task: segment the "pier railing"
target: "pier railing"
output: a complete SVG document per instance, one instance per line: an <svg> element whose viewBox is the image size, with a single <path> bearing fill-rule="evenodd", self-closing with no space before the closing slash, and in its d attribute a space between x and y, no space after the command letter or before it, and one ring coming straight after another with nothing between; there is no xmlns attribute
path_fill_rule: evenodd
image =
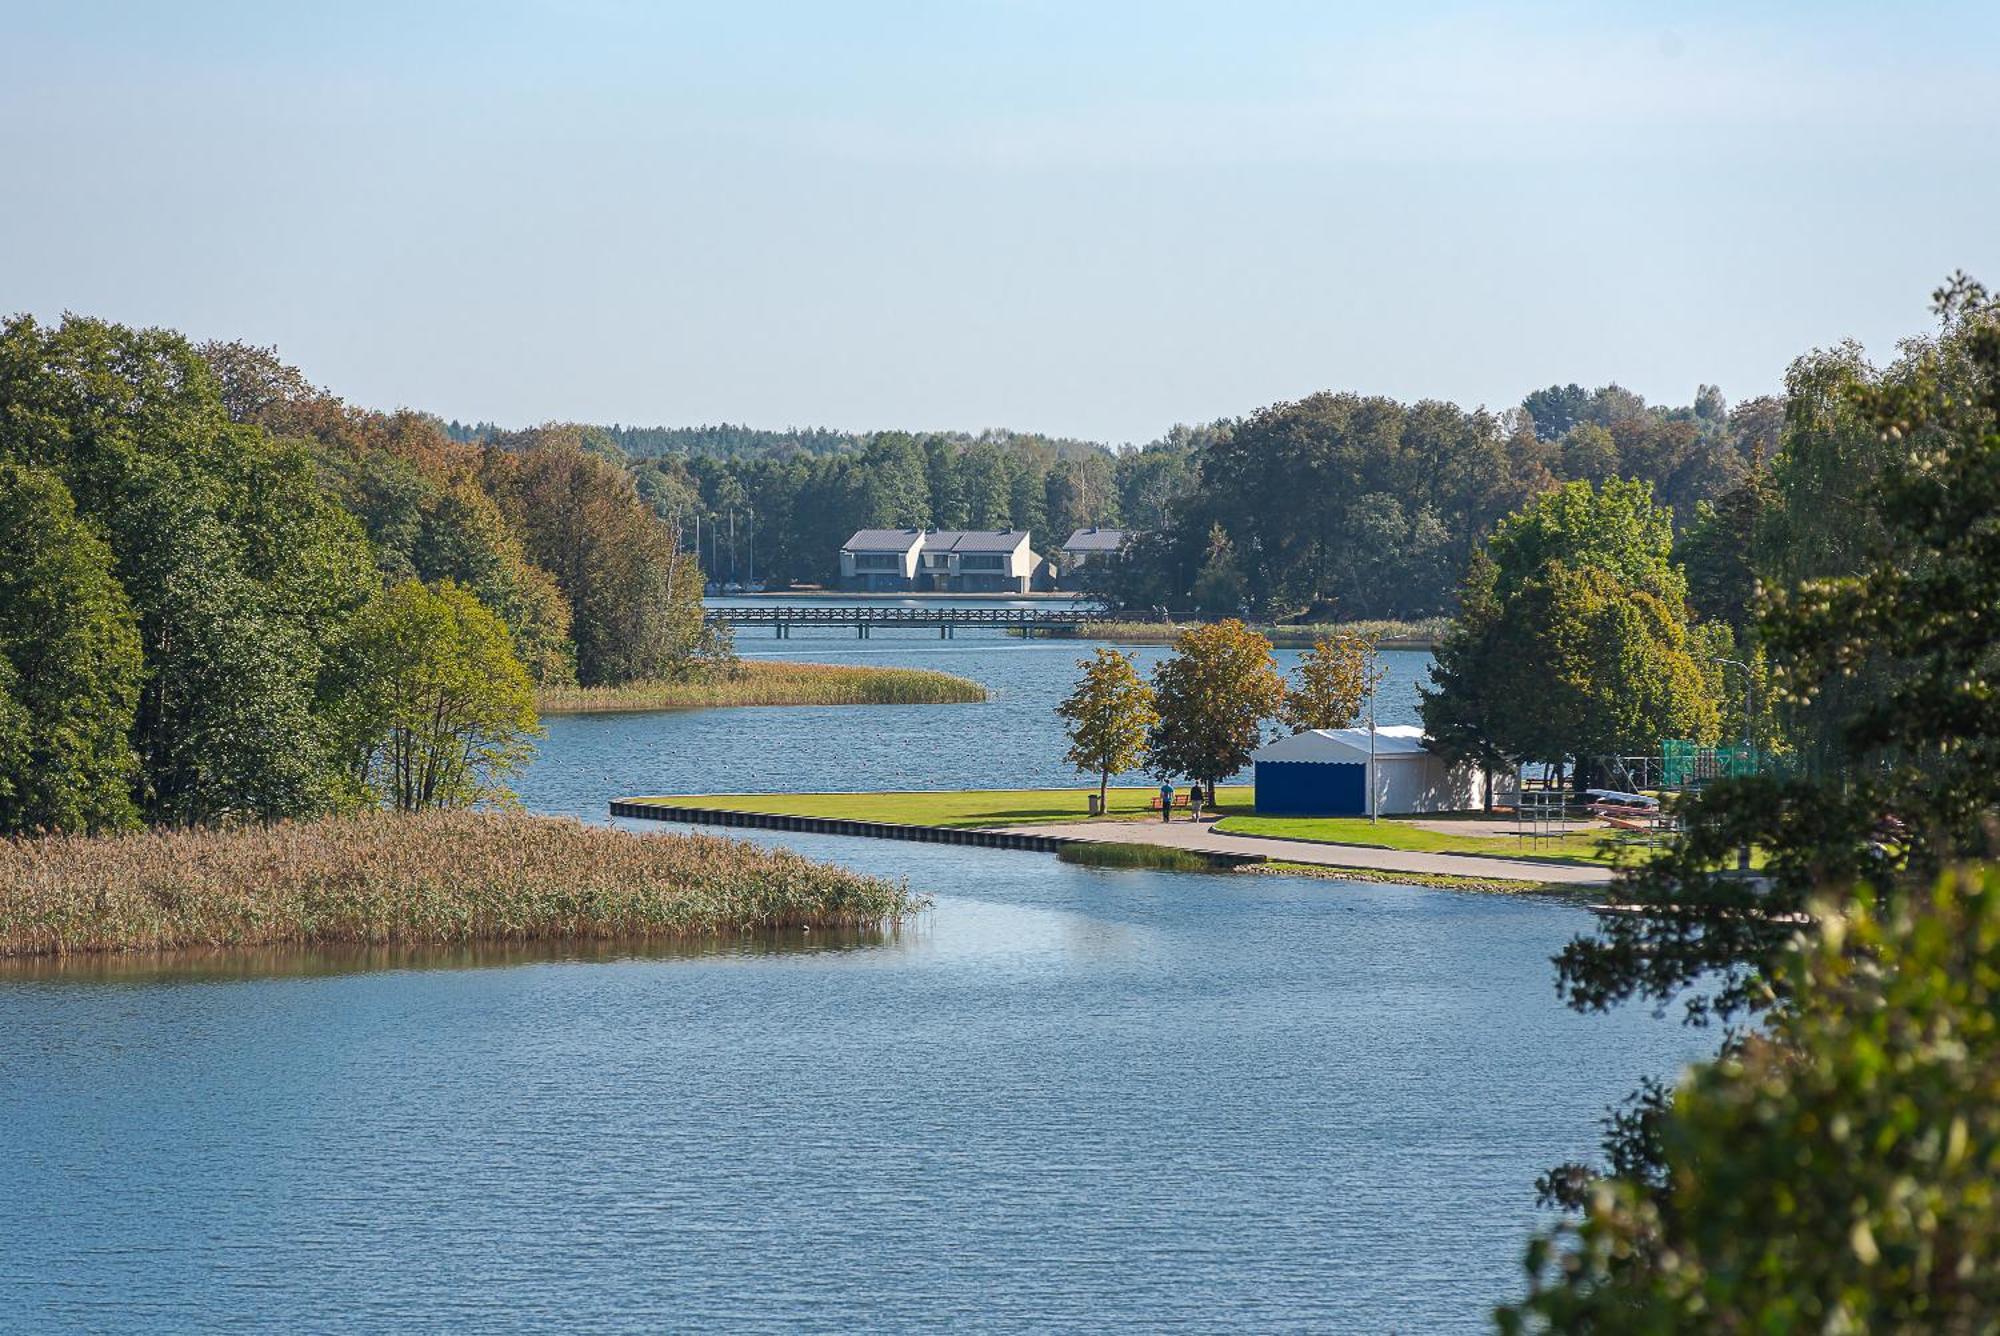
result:
<svg viewBox="0 0 2000 1336"><path fill-rule="evenodd" d="M736 627L771 627L778 638L789 638L795 627L853 628L860 638L868 638L873 628L938 628L941 638L951 638L958 628L994 628L1016 632L1031 638L1040 631L1078 627L1102 618L1102 613L1076 610L944 607L852 607L774 606L715 608L704 611L705 622Z"/></svg>

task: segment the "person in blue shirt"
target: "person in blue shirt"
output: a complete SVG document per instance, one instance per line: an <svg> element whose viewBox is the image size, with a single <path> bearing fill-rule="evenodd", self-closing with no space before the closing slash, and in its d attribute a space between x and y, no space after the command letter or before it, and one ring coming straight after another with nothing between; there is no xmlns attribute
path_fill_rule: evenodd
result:
<svg viewBox="0 0 2000 1336"><path fill-rule="evenodd" d="M1159 793L1161 805L1162 817L1164 821L1171 821L1171 813L1174 797L1174 788L1170 780L1163 780L1160 786Z"/></svg>

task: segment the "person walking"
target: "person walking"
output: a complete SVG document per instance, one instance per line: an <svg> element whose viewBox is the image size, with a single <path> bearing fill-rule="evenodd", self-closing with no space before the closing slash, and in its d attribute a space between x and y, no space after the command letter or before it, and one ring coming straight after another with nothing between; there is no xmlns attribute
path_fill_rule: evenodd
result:
<svg viewBox="0 0 2000 1336"><path fill-rule="evenodd" d="M1203 805L1203 789L1198 781L1190 785L1189 794L1189 799L1191 811L1191 818L1196 824L1200 823Z"/></svg>
<svg viewBox="0 0 2000 1336"><path fill-rule="evenodd" d="M1163 779L1160 786L1159 794L1163 821L1171 822L1171 813L1175 792L1174 788L1170 781Z"/></svg>

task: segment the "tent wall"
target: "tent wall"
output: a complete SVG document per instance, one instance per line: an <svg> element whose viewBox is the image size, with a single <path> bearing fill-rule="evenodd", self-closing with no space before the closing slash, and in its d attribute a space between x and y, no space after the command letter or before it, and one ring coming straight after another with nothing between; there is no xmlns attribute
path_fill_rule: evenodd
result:
<svg viewBox="0 0 2000 1336"><path fill-rule="evenodd" d="M1378 811L1384 815L1460 811L1482 807L1484 799L1482 774L1474 767L1454 767L1434 755L1378 759L1377 774Z"/></svg>
<svg viewBox="0 0 2000 1336"><path fill-rule="evenodd" d="M1259 815L1290 816L1353 816L1366 814L1366 765L1299 762L1256 762L1254 766L1255 808Z"/></svg>

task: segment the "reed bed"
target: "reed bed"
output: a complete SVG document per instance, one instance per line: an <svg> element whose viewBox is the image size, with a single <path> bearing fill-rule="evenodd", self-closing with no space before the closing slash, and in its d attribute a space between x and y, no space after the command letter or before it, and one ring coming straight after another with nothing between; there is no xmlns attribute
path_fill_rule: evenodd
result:
<svg viewBox="0 0 2000 1336"><path fill-rule="evenodd" d="M1448 628L1451 620L1443 617L1408 621L1368 620L1334 624L1261 625L1254 628L1280 647L1309 647L1322 638L1341 633L1376 636L1382 649L1431 649ZM1108 618L1079 625L1073 631L1053 630L1037 634L1071 635L1080 639L1095 639L1134 644L1170 644L1181 631L1199 623L1187 622L1168 624L1157 621L1133 621Z"/></svg>
<svg viewBox="0 0 2000 1336"><path fill-rule="evenodd" d="M0 842L0 956L42 956L92 952L290 945L444 945L478 942L687 938L778 929L862 927L893 923L923 905L902 885L734 840L694 835L639 835L569 820L500 813L444 812L413 815L382 813L225 830L161 831L101 837L55 836Z"/></svg>
<svg viewBox="0 0 2000 1336"><path fill-rule="evenodd" d="M1138 869L1183 872L1210 872L1223 870L1225 866L1197 851L1168 846L1123 842L1087 842L1060 846L1057 855L1059 861L1078 865L1114 869Z"/></svg>
<svg viewBox="0 0 2000 1336"><path fill-rule="evenodd" d="M919 669L746 660L731 668L687 680L642 682L618 686L545 688L538 694L537 707L542 714L557 714L739 706L976 703L988 699L984 685L947 673Z"/></svg>

